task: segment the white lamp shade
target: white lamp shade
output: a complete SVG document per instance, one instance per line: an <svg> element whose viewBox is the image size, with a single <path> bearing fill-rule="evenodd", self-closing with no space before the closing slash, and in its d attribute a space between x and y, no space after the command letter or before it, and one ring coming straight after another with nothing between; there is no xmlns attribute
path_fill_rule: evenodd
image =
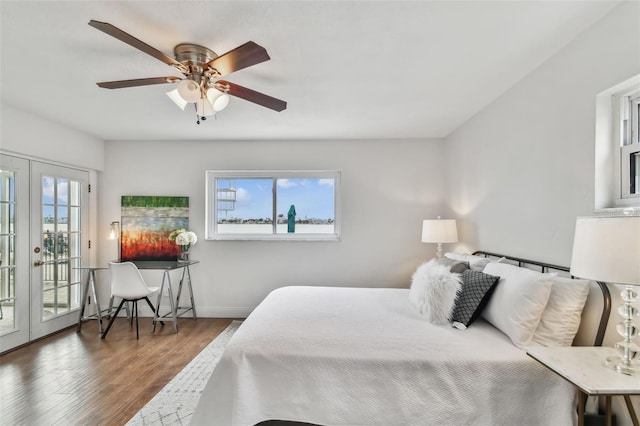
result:
<svg viewBox="0 0 640 426"><path fill-rule="evenodd" d="M180 82L177 87L178 93L186 102L190 103L194 103L198 101L201 97L201 93L199 84L192 80L187 79Z"/></svg>
<svg viewBox="0 0 640 426"><path fill-rule="evenodd" d="M207 117L215 115L216 111L214 109L212 105L207 98L200 98L196 103L196 107L197 115L201 117Z"/></svg>
<svg viewBox="0 0 640 426"><path fill-rule="evenodd" d="M218 112L224 109L228 104L230 99L228 95L214 88L207 89L207 97L212 106L214 111Z"/></svg>
<svg viewBox="0 0 640 426"><path fill-rule="evenodd" d="M173 90L166 93L169 98L182 110L184 111L185 107L189 103L183 99L178 92L177 88Z"/></svg>
<svg viewBox="0 0 640 426"><path fill-rule="evenodd" d="M577 217L570 271L574 276L593 280L630 285L640 285L640 217Z"/></svg>
<svg viewBox="0 0 640 426"><path fill-rule="evenodd" d="M421 241L427 243L453 243L458 241L456 222L454 219L435 219L431 220L423 220L422 237Z"/></svg>

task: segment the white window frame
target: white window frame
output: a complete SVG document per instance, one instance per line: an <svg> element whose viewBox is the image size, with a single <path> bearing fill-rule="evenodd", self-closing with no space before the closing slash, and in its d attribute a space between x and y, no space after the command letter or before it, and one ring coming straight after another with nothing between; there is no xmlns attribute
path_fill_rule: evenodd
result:
<svg viewBox="0 0 640 426"><path fill-rule="evenodd" d="M635 193L630 193L630 157L631 155L640 153L640 142L638 130L639 122L638 106L640 103L640 88L635 88L630 92L614 95L615 102L618 107L616 124L615 129L616 134L615 139L618 143L619 153L616 164L616 176L620 176L619 180L620 184L619 195L620 193L620 200L631 199L636 199L640 201L640 190ZM638 188L638 182L636 182L636 188Z"/></svg>
<svg viewBox="0 0 640 426"><path fill-rule="evenodd" d="M615 210L622 210L629 207L640 207L640 193L631 194L629 190L630 186L630 177L629 158L633 153L640 152L639 121L637 106L640 101L640 74L598 94L596 98L596 117L595 176L596 180L595 207L596 211Z"/></svg>
<svg viewBox="0 0 640 426"><path fill-rule="evenodd" d="M638 182L637 175L635 184L636 192L632 194L629 189L631 185L630 178L631 178L630 157L635 154L636 156L640 155L640 140L638 132L638 105L640 105L640 89L633 93L623 96L620 102L621 118L620 131L624 130L620 139L620 154L619 158L620 164L620 194L622 199L636 198L640 200L640 182ZM639 162L636 158L636 164Z"/></svg>
<svg viewBox="0 0 640 426"><path fill-rule="evenodd" d="M262 170L258 171L252 170L206 170L206 181L205 240L274 240L305 241L339 241L341 228L341 205L340 200L341 182L341 171L329 170ZM218 207L216 180L241 179L248 179L268 178L279 179L334 179L334 233L282 233L262 234L240 233L236 234L218 233L217 228L217 215ZM273 194L273 206L277 204L276 194Z"/></svg>

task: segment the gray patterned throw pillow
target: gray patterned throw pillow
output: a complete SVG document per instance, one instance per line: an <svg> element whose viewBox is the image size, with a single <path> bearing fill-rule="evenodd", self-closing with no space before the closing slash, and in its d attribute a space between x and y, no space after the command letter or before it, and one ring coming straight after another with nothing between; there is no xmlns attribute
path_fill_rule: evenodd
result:
<svg viewBox="0 0 640 426"><path fill-rule="evenodd" d="M455 302L451 322L458 328L464 329L470 325L479 315L482 310L489 300L492 292L501 277L489 275L481 272L469 269L462 272L462 285Z"/></svg>

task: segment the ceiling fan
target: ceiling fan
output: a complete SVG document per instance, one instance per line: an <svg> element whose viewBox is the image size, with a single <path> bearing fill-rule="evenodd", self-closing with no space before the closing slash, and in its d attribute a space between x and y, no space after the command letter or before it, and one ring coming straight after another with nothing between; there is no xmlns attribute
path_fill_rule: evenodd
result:
<svg viewBox="0 0 640 426"><path fill-rule="evenodd" d="M96 83L99 87L111 89L171 83L178 83L177 88L166 93L183 111L188 103L193 103L196 109L197 123L225 108L229 101L229 95L240 98L279 112L286 109L287 103L281 100L230 82L219 79L231 73L271 59L264 48L251 41L219 56L214 51L199 45L188 43L177 44L174 48L175 59L167 55L116 27L109 23L90 20L89 25L159 60L181 72L185 77L170 76L103 82Z"/></svg>

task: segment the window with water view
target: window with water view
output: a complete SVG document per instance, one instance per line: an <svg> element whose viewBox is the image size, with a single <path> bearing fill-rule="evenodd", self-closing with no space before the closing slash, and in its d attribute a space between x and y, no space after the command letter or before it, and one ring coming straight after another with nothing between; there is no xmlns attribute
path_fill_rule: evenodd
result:
<svg viewBox="0 0 640 426"><path fill-rule="evenodd" d="M337 216L337 198L340 173L327 171L315 172L222 172L208 171L207 176L208 239L337 239L339 227Z"/></svg>

